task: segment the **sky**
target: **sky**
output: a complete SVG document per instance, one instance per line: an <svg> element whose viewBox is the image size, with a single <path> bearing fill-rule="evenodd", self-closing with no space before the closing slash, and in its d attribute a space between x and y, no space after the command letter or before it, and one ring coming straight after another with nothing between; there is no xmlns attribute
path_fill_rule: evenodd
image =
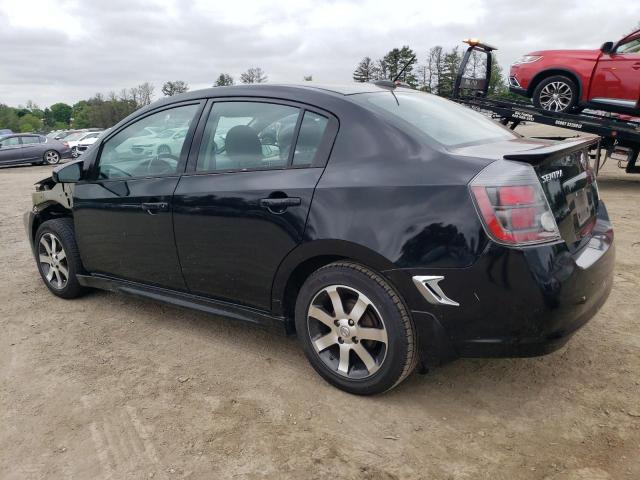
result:
<svg viewBox="0 0 640 480"><path fill-rule="evenodd" d="M518 57L531 51L556 48L597 48L604 42L617 40L640 23L640 1L636 0L436 0L383 1L379 0L224 0L0 0L0 103L17 106L31 100L43 108L59 101L72 104L96 93L118 92L146 81L155 85L155 99L161 97L160 87L166 80L185 80L193 89L210 87L221 72L230 73L237 81L240 73L252 66L260 66L267 74L270 82L300 82L305 75L312 75L314 81L342 83L351 81L354 68L365 55L378 59L392 48L408 45L418 53L418 60L423 61L429 48L439 44L447 49L460 44L464 38L475 37L498 47L498 60L505 70Z"/></svg>

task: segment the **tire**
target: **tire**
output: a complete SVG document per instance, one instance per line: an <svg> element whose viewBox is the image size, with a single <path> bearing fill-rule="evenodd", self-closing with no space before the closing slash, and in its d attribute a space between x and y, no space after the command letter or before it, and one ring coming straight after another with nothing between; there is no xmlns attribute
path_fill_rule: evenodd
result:
<svg viewBox="0 0 640 480"><path fill-rule="evenodd" d="M83 272L79 253L75 239L73 223L72 218L61 218L43 222L36 232L35 241L35 256L39 272L45 284L54 295L67 299L76 298L86 293L87 289L79 284L77 274ZM60 258L60 252L64 253L64 258Z"/></svg>
<svg viewBox="0 0 640 480"><path fill-rule="evenodd" d="M55 165L59 163L61 158L59 153L57 151L53 150L47 150L43 155L43 163L51 165Z"/></svg>
<svg viewBox="0 0 640 480"><path fill-rule="evenodd" d="M402 382L414 369L418 360L415 329L411 318L406 307L398 294L380 275L361 265L348 262L337 262L318 269L304 283L296 300L295 318L296 330L306 356L313 367L326 381L344 391L359 395L370 395L385 392ZM336 300L343 314L336 313Z"/></svg>
<svg viewBox="0 0 640 480"><path fill-rule="evenodd" d="M575 109L578 103L579 97L579 92L576 83L571 79L562 75L556 75L544 79L538 84L534 90L532 100L535 107L545 110L559 113L562 112L569 112Z"/></svg>

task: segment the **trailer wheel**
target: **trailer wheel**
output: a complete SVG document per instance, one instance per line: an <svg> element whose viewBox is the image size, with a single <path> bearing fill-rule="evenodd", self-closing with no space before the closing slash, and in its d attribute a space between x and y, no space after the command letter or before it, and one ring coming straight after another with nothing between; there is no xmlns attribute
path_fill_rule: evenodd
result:
<svg viewBox="0 0 640 480"><path fill-rule="evenodd" d="M558 112L570 112L575 108L578 101L578 89L574 81L567 77L560 75L555 75L547 78L541 81L535 88L532 98L534 105L538 108L549 111Z"/></svg>

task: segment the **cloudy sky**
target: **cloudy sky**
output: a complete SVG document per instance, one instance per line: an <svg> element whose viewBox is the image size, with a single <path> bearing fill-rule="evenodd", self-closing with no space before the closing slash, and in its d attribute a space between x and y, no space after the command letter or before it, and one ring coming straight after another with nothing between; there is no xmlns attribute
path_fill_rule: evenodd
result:
<svg viewBox="0 0 640 480"><path fill-rule="evenodd" d="M0 0L0 103L16 106L31 100L43 107L59 101L72 103L100 92L116 91L148 81L156 86L156 97L161 96L160 87L167 80L185 79L193 88L209 87L222 71L236 76L250 66L261 66L273 82L295 82L310 74L318 82L349 82L355 65L364 56L379 57L392 48L407 44L417 51L421 61L430 47L439 44L448 48L459 44L462 39L474 36L499 47L499 62L506 68L516 57L533 50L555 48L596 48L605 41L618 39L640 21L640 0L450 0L446 1L416 0L278 0L274 1L242 0Z"/></svg>

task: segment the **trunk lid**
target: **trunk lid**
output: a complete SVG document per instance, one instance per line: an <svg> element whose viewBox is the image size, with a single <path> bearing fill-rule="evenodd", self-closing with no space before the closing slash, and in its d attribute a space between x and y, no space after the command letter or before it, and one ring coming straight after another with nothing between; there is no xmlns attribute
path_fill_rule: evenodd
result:
<svg viewBox="0 0 640 480"><path fill-rule="evenodd" d="M598 140L580 138L557 141L523 138L518 138L513 140L467 146L451 150L454 154L491 159L502 159L531 164L541 185L555 219L562 238L572 250L579 248L583 240L588 237L595 223L599 200L598 190L595 175L588 162L588 149Z"/></svg>
<svg viewBox="0 0 640 480"><path fill-rule="evenodd" d="M595 224L599 201L599 194L595 175L589 164L588 150L598 139L580 139L559 142L517 152L505 154L503 159L528 163L532 165L538 177L563 239L571 249L578 248L584 238L588 237Z"/></svg>

